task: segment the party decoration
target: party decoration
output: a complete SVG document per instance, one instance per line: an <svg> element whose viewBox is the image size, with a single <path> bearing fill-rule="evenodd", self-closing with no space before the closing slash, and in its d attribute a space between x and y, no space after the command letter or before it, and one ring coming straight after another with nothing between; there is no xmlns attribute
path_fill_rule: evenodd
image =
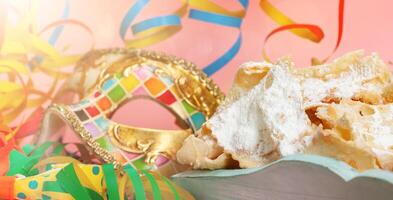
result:
<svg viewBox="0 0 393 200"><path fill-rule="evenodd" d="M47 142L39 146L27 145L23 146L23 151L13 149L11 154L10 161L14 167L7 172L7 176L0 176L0 199L64 199L124 199L135 195L139 199L150 199L152 196L155 199L193 199L191 195L171 182L166 178L154 172L143 170L137 170L129 165L125 166L124 169L115 169L114 164L98 165L85 165L72 158L60 155L68 152L64 151L64 145L51 142Z"/></svg>
<svg viewBox="0 0 393 200"><path fill-rule="evenodd" d="M135 24L132 24L135 18L150 1L148 0L137 0L130 8L123 19L121 23L120 30L120 37L125 41L127 48L142 48L162 41L170 37L176 33L181 30L181 23L180 18L186 14L187 8L187 3L183 3L181 7L171 15L160 16L148 19ZM126 34L130 24L132 32L136 38L132 39L125 39Z"/></svg>
<svg viewBox="0 0 393 200"><path fill-rule="evenodd" d="M33 164L28 161L18 163L19 169L7 172L7 176L0 176L0 199L98 199L103 199L116 200L123 199L134 196L139 200L148 199L178 199L193 199L193 197L183 189L174 184L166 178L154 172L144 170L140 171L135 169L129 165L124 166L124 171L120 169L115 169L114 164L98 165L90 165L82 164L76 160L71 160L66 157L58 156L52 156ZM38 155L53 144L48 143L44 145L36 148L32 147ZM46 166L47 170L41 173L37 173L40 166ZM11 158L11 162L23 160L16 158ZM18 155L24 156L29 153L18 153ZM24 173L29 172L37 172L34 174ZM30 150L30 147L25 148Z"/></svg>
<svg viewBox="0 0 393 200"><path fill-rule="evenodd" d="M55 105L49 108L44 118L42 132L38 142L46 141L49 136L61 127L59 123L59 117L67 123L97 155L105 161L117 165L131 164L139 169L151 169L146 163L150 165L156 164L156 168L169 162L166 158L175 159L176 152L181 146L184 139L201 127L206 118L210 117L223 99L223 95L215 84L192 63L162 54L140 50L102 50L89 53L79 62L102 70L98 74L86 73L86 80L99 80L91 92L83 95L87 96L76 104L68 106L64 105ZM186 125L185 130L159 130L127 126L113 122L108 117L125 102L137 97L150 97L178 116L180 121L184 121ZM101 65L96 63L97 59L103 61ZM166 157L159 157L160 154ZM74 77L79 77L77 73ZM83 83L78 85L83 87Z"/></svg>
<svg viewBox="0 0 393 200"><path fill-rule="evenodd" d="M245 15L249 3L248 0L238 0L244 10L236 11L229 11L213 2L206 0L200 1L191 0L187 1L183 1L184 3L173 15L169 15L151 18L130 26L134 36L143 35L143 38L130 40L126 40L126 46L139 48L148 46L162 41L170 37L176 33L181 29L181 23L180 18L186 13L188 4L191 8L188 17L194 19L223 26L233 27L240 30L241 22ZM323 39L324 35L323 31L319 26L310 24L303 24L297 23L275 7L267 0L260 0L260 6L263 11L277 23L282 26L271 31L264 40L265 45L271 36L279 32L289 30L294 34L302 38L318 43ZM240 48L242 39L241 32L239 32L239 36L228 51L203 69L205 73L210 76L219 70L229 62L238 52ZM124 41L127 29L135 18L149 2L149 0L139 0L129 9L125 17L123 18L120 30L120 34ZM336 44L333 50L326 58L319 60L316 58L312 58L312 64L319 64L327 61L340 45L343 30L344 0L339 0L339 6L338 29L338 35ZM264 59L269 60L264 46L262 53ZM141 34L143 33L152 33L150 34Z"/></svg>
<svg viewBox="0 0 393 200"><path fill-rule="evenodd" d="M32 1L31 7L27 10L20 10L17 3L12 1L6 1L0 6L4 11L1 18L0 23L2 34L0 34L1 40L1 50L2 56L0 60L0 72L4 73L8 79L0 81L0 97L2 101L0 104L0 124L12 131L7 131L7 136L6 141L15 136L20 138L33 133L38 130L39 120L43 110L41 106L46 103L50 102L56 95L56 89L59 85L61 79L67 78L70 74L61 70L79 59L79 55L65 55L53 47L61 34L64 25L69 24L74 24L79 26L91 33L93 32L84 24L76 20L68 19L69 7L68 1L65 1L65 6L61 20L52 23L40 30L37 27L35 23L37 17L38 1ZM41 88L37 88L33 76L40 73L43 73L49 76L52 82L47 91ZM10 24L4 19L14 11L19 20L14 24ZM47 41L43 40L40 35L54 27L54 30ZM24 119L17 128L9 125L16 120ZM20 117L29 112L34 113L29 117Z"/></svg>
<svg viewBox="0 0 393 200"><path fill-rule="evenodd" d="M18 6L17 2L12 1L2 2L0 6L1 13L0 20L0 45L2 56L0 59L0 72L5 75L5 80L0 81L0 115L0 151L1 155L0 164L0 175L4 175L10 167L14 170L13 163L9 163L9 156L15 156L11 150L18 147L17 141L38 131L43 112L43 104L50 102L56 94L56 90L62 78L68 77L68 73L62 72L60 69L74 62L79 58L76 55L66 56L53 47L62 31L63 25L70 22L66 18L68 17L69 7L68 1L66 1L61 21L52 23L39 32L35 22L38 6L36 1L32 1L31 7L27 10L23 10ZM47 91L37 87L33 78L34 74L44 73L50 77L50 86ZM40 34L55 27L48 41L43 40L40 36ZM7 23L7 16L14 13L18 18L15 24ZM11 126L10 124L15 121L19 122L17 126ZM90 30L85 25L85 29ZM31 115L27 115L30 111Z"/></svg>
<svg viewBox="0 0 393 200"><path fill-rule="evenodd" d="M242 19L245 15L248 4L248 0L239 0L239 2L242 6L244 10L236 11L229 11L211 1L205 0L200 1L192 0L183 1L182 5L174 14L170 15L156 17L142 21L136 24L131 24L135 18L149 2L149 0L138 0L128 11L125 17L123 18L120 29L120 34L125 43L128 48L142 48L162 41L177 33L181 28L180 18L185 15L188 5L193 8L189 12L189 18L219 25L240 29ZM234 43L228 51L202 70L209 76L215 73L231 60L232 60L239 50L241 45L241 32ZM127 29L130 25L132 31L136 38L131 40L125 40L125 36L127 32Z"/></svg>
<svg viewBox="0 0 393 200"><path fill-rule="evenodd" d="M244 10L244 15L240 16L229 15L226 13L221 12L216 9L212 11L208 11L195 9L191 9L189 16L190 18L202 21L219 25L223 26L232 27L236 28L240 30L241 23L247 9L248 5L248 0L239 0L239 2L242 6ZM235 42L228 51L213 62L204 68L203 71L209 76L210 76L219 70L229 62L238 52L241 46L242 38L241 32L240 31L238 37Z"/></svg>
<svg viewBox="0 0 393 200"><path fill-rule="evenodd" d="M320 27L310 24L301 24L297 23L272 5L268 0L261 0L259 5L262 10L273 20L281 26L275 29L268 34L265 38L264 43L266 44L270 37L279 32L287 30L291 31L294 34L302 38L304 38L316 43L318 43L324 38L324 34ZM325 59L319 60L316 58L312 58L311 62L314 65L320 64L326 62L335 51L336 51L340 44L342 36L343 30L344 3L344 0L339 0L338 17L338 32L337 41L333 50ZM265 48L263 48L262 53L264 59L270 61L266 53Z"/></svg>

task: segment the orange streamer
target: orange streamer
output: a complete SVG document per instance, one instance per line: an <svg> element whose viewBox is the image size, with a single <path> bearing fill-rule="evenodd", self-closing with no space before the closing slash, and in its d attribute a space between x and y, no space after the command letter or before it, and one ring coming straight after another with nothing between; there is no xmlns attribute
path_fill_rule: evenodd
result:
<svg viewBox="0 0 393 200"><path fill-rule="evenodd" d="M313 42L318 43L323 39L324 35L323 31L319 26L310 24L301 24L297 23L282 12L276 8L267 0L261 0L260 5L261 9L274 21L280 25L280 27L275 29L268 34L265 39L265 45L270 38L275 34L282 31L288 30L297 36L302 38L307 39ZM336 44L332 52L325 58L320 61L316 58L312 58L311 62L314 65L323 63L327 61L330 57L338 48L341 42L343 30L344 3L344 0L339 0L338 27L338 34ZM264 58L269 61L270 60L266 53L265 47L263 47L262 54Z"/></svg>
<svg viewBox="0 0 393 200"><path fill-rule="evenodd" d="M0 199L2 199L9 200L14 199L14 191L15 177L1 176L0 177L0 186L1 184L0 191Z"/></svg>
<svg viewBox="0 0 393 200"><path fill-rule="evenodd" d="M53 45L41 38L41 34L53 28L66 25L75 25L87 32L92 39L92 44L91 48L94 48L94 43L93 31L83 23L77 20L71 19L58 20L51 23L42 28L41 31L37 31L35 21L37 18L37 4L30 6L28 12L19 12L18 8L13 6L11 2L3 5L0 1L0 41L2 57L0 60L0 72L5 74L8 79L0 81L0 113L0 130L3 134L5 144L8 141L14 141L37 131L44 111L42 106L49 102L53 101L55 96L60 94L57 90L62 79L69 77L73 73L67 72L63 72L62 67L67 67L73 64L79 59L80 55L63 55L63 53L55 49ZM34 75L42 72L52 78L52 80L47 91L41 89L36 87ZM5 18L6 9L16 12L20 18L16 25L8 24ZM26 121L23 116L30 108L33 113ZM16 121L14 120L18 119L18 126L14 128L9 128L11 123Z"/></svg>
<svg viewBox="0 0 393 200"><path fill-rule="evenodd" d="M332 52L325 58L320 61L318 59L314 58L312 58L312 64L314 65L321 64L327 61L334 53L338 48L341 42L343 32L344 14L344 4L345 4L344 0L339 0L338 17L338 30L336 43L334 48Z"/></svg>
<svg viewBox="0 0 393 200"><path fill-rule="evenodd" d="M323 32L318 26L309 24L291 24L283 26L282 26L275 29L268 34L265 39L264 43L268 43L266 42L276 33L288 30L298 30L300 29L310 31L314 36L320 40L324 37L324 33ZM264 47L262 51L264 59L270 62L271 62L266 53L265 49Z"/></svg>

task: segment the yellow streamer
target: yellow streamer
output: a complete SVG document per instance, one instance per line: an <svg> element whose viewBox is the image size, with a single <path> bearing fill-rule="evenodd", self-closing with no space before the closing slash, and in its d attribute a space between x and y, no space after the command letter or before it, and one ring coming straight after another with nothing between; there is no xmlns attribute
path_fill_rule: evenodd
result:
<svg viewBox="0 0 393 200"><path fill-rule="evenodd" d="M244 17L246 13L245 10L233 11L228 10L221 6L209 0L190 0L188 1L190 6L196 9L203 10L209 12L216 13L220 14L235 17L242 18ZM185 2L188 0L182 0Z"/></svg>
<svg viewBox="0 0 393 200"><path fill-rule="evenodd" d="M143 48L160 42L165 40L169 38L181 30L183 28L180 26L170 26L166 27L161 27L150 29L146 31L141 32L135 35L137 38L125 40L126 48ZM187 13L188 6L193 8L224 15L242 18L246 15L244 10L236 11L232 11L228 10L221 6L211 1L207 0L182 0L183 4L178 10L173 13L181 18Z"/></svg>
<svg viewBox="0 0 393 200"><path fill-rule="evenodd" d="M181 26L168 26L166 27L160 27L141 32L140 32L134 36L136 36L136 38L128 40L125 41L127 49L128 48L142 48L155 44L164 40L172 36L181 30ZM185 2L179 9L174 12L174 14L180 17L180 18L184 16L187 12L188 5Z"/></svg>
<svg viewBox="0 0 393 200"><path fill-rule="evenodd" d="M8 79L0 81L0 97L3 101L0 101L0 117L7 126L11 123L20 118L30 110L33 110L40 106L53 100L53 97L60 94L56 94L59 85L62 79L68 78L71 74L68 67L67 73L63 68L74 64L80 57L80 55L65 55L40 36L42 32L61 25L73 24L81 27L92 35L92 31L85 25L75 20L61 20L51 23L42 30L38 32L36 21L39 10L40 0L33 0L26 11L25 4L20 4L12 1L5 5L5 9L12 8L14 12L18 14L20 18L16 24L9 24L5 20L3 25L5 29L1 44L0 73L7 75ZM52 79L47 91L37 88L35 82L36 74L43 74L47 75ZM19 122L18 124L24 124Z"/></svg>
<svg viewBox="0 0 393 200"><path fill-rule="evenodd" d="M288 17L282 12L275 7L267 0L261 0L259 6L260 4L261 9L274 21L280 25L285 26L283 25L296 24L296 22L290 18ZM310 31L306 29L292 29L291 32L300 37L310 40L314 42L318 42L323 38L318 37Z"/></svg>

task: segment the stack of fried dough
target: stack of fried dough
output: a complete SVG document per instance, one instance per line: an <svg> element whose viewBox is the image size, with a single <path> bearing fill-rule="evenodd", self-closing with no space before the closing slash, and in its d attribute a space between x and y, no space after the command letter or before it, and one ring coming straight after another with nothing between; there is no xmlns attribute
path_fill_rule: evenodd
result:
<svg viewBox="0 0 393 200"><path fill-rule="evenodd" d="M331 63L322 65L303 68L297 67L287 58L280 59L277 63L272 64L265 62L251 62L243 64L237 72L233 85L228 94L225 101L218 110L204 125L198 133L187 138L183 146L177 153L178 162L191 165L197 169L244 168L261 166L288 155L308 153L331 157L342 160L360 171L375 168L393 170L393 76L387 65L375 54L366 57L363 51L355 51L338 58Z"/></svg>

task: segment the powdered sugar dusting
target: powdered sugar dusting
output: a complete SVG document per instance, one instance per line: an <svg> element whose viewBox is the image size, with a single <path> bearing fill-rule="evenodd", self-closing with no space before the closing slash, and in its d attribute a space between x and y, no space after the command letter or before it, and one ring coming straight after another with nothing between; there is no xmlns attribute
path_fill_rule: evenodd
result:
<svg viewBox="0 0 393 200"><path fill-rule="evenodd" d="M376 77L376 75L381 72L377 68L381 67L378 65L376 65L378 58L376 55L374 55L367 58L365 62L358 63L357 66L351 65L348 66L349 70L345 72L339 74L338 77L331 77L326 80L322 80L317 78L308 78L301 76L297 76L296 78L300 83L305 101L305 107L310 106L314 104L319 104L323 98L329 95L342 98L351 98L355 94L361 91L370 91L381 92L381 87L379 87L375 84L367 84L367 81ZM326 68L324 65L320 67Z"/></svg>
<svg viewBox="0 0 393 200"><path fill-rule="evenodd" d="M305 134L309 129L309 121L303 110L302 103L302 97L299 83L294 79L287 69L278 67L272 69L264 80L248 93L237 101L230 105L218 115L213 116L209 122L212 130L218 141L219 145L223 146L225 150L231 153L240 152L247 152L255 160L261 159L261 156L275 150L278 145L282 154L286 155L298 152L303 146L300 136ZM280 123L280 126L275 125Z"/></svg>
<svg viewBox="0 0 393 200"><path fill-rule="evenodd" d="M368 57L363 57L363 53L358 51L336 60L330 65L316 66L311 69L302 69L294 68L292 63L287 60L283 60L276 65L263 62L251 62L243 64L242 67L253 67L253 73L257 73L258 66L265 67L271 68L268 74L255 87L248 91L244 91L240 88L234 92L238 95L219 109L207 123L211 129L219 144L227 152L239 157L250 159L255 162L262 161L264 156L274 151L278 152L282 156L301 152L308 145L312 142L315 129L305 112L305 108L320 104L326 97L349 98L362 91L370 91L381 93L385 82L381 81L377 77L386 75L386 67L376 54Z"/></svg>

